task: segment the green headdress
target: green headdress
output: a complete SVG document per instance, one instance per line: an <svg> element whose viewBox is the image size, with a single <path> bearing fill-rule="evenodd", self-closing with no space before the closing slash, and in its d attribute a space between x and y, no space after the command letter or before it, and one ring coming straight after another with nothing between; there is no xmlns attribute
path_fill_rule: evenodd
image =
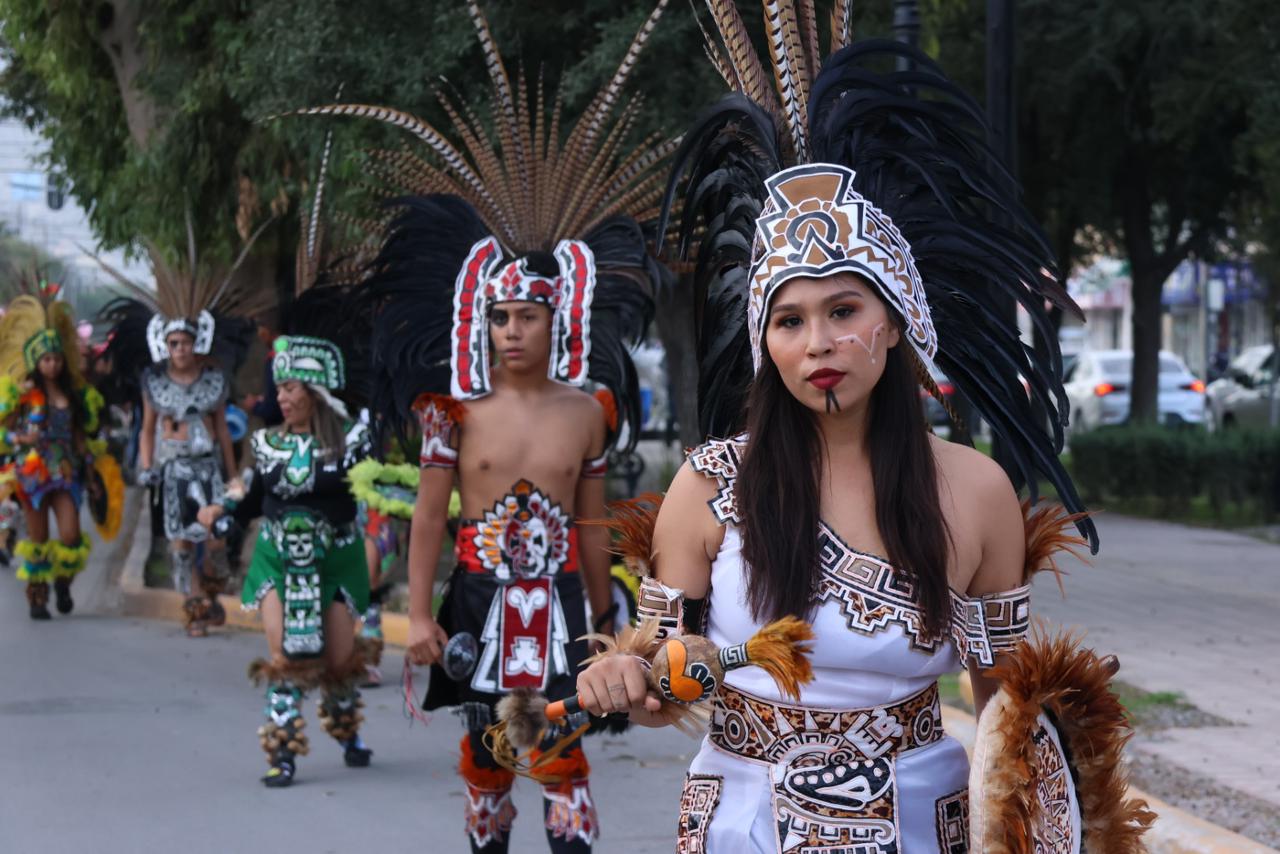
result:
<svg viewBox="0 0 1280 854"><path fill-rule="evenodd" d="M63 354L63 345L59 334L53 329L45 328L38 331L28 339L23 346L24 363L28 371L34 370L42 356L50 353Z"/></svg>
<svg viewBox="0 0 1280 854"><path fill-rule="evenodd" d="M332 391L342 389L345 383L344 361L340 349L333 342L317 337L293 335L276 337L274 344L275 353L272 365L274 382L278 384L295 381Z"/></svg>

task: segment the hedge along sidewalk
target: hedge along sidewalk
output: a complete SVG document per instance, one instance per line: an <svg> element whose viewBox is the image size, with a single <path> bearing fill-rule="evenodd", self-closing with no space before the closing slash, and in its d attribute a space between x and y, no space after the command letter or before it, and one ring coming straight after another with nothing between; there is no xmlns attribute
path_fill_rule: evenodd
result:
<svg viewBox="0 0 1280 854"><path fill-rule="evenodd" d="M1201 430L1129 425L1103 428L1071 437L1071 472L1082 494L1093 506L1119 502L1129 510L1135 501L1154 505L1157 516L1164 518L1189 516L1197 522L1223 521L1230 517L1254 517L1246 521L1263 524L1280 518L1280 430L1261 431L1237 429L1208 433Z"/></svg>
<svg viewBox="0 0 1280 854"><path fill-rule="evenodd" d="M1213 825L1137 790L1131 790L1131 796L1145 799L1160 816L1146 838L1151 854L1275 854L1275 850ZM182 622L184 597L180 592L144 587L145 564L151 548L151 525L149 502L142 502L132 542L120 580L122 593L121 610L125 615ZM975 718L960 710L944 705L943 716L946 731L971 750L975 731ZM243 612L238 597L223 594L220 600L227 612L227 627L261 632L261 622L256 612ZM408 636L408 619L406 615L384 612L382 623L385 642L389 645L404 649Z"/></svg>

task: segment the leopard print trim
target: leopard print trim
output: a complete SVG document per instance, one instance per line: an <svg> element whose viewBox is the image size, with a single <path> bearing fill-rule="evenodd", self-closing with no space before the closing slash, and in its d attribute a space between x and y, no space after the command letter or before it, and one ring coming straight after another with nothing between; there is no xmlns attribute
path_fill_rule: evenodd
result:
<svg viewBox="0 0 1280 854"><path fill-rule="evenodd" d="M686 777L681 797L677 830L676 854L707 854L707 834L716 809L719 804L724 782L723 776L688 773Z"/></svg>
<svg viewBox="0 0 1280 854"><path fill-rule="evenodd" d="M709 736L712 745L725 752L760 764L775 765L784 762L797 747L819 743L856 759L884 758L931 744L944 738L937 684L933 684L896 704L848 710L840 710L791 705L755 697L723 683L714 696Z"/></svg>
<svg viewBox="0 0 1280 854"><path fill-rule="evenodd" d="M736 437L728 440L710 440L689 451L687 455L688 462L694 471L717 480L720 486L716 496L708 503L719 524L741 524L741 518L737 508L734 487L742 453L746 444L744 437Z"/></svg>
<svg viewBox="0 0 1280 854"><path fill-rule="evenodd" d="M937 652L944 640L930 637L925 634L923 616L916 603L913 581L882 558L852 549L823 522L820 526L819 556L822 568L818 602L835 601L851 630L869 636L896 624L902 629L913 649L927 653ZM949 635L964 663L974 659L980 667L993 667L996 655L1013 650L1026 636L1030 623L1030 589L1029 585L972 599L951 589L951 620Z"/></svg>
<svg viewBox="0 0 1280 854"><path fill-rule="evenodd" d="M935 803L935 825L939 851L943 854L968 854L969 846L969 790L965 788L938 799Z"/></svg>

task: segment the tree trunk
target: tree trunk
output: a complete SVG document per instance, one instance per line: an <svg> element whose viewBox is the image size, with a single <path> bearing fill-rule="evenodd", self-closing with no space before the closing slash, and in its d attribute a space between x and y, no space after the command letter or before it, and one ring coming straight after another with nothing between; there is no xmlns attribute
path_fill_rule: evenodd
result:
<svg viewBox="0 0 1280 854"><path fill-rule="evenodd" d="M137 79L147 63L139 27L141 14L141 3L136 0L119 0L97 7L97 41L109 57L119 88L131 138L141 149L145 149L157 127L157 106L153 98L139 88Z"/></svg>
<svg viewBox="0 0 1280 854"><path fill-rule="evenodd" d="M1162 270L1139 266L1131 262L1133 312L1132 318L1133 358L1130 388L1130 421L1137 424L1154 423L1158 417L1159 352L1161 347L1161 329L1162 313L1161 296L1164 277Z"/></svg>
<svg viewBox="0 0 1280 854"><path fill-rule="evenodd" d="M687 277L681 277L674 286L662 289L656 296L656 321L659 337L665 349L671 407L679 428L679 439L683 447L693 447L701 442L698 413L698 368L695 341L693 291Z"/></svg>

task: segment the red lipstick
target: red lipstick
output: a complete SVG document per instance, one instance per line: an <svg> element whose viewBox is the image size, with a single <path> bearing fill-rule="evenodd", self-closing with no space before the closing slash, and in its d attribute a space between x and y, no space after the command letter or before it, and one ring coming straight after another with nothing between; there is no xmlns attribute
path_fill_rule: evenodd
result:
<svg viewBox="0 0 1280 854"><path fill-rule="evenodd" d="M806 379L816 387L824 391L829 391L839 384L846 377L846 372L839 371L831 369L821 369L810 374Z"/></svg>

